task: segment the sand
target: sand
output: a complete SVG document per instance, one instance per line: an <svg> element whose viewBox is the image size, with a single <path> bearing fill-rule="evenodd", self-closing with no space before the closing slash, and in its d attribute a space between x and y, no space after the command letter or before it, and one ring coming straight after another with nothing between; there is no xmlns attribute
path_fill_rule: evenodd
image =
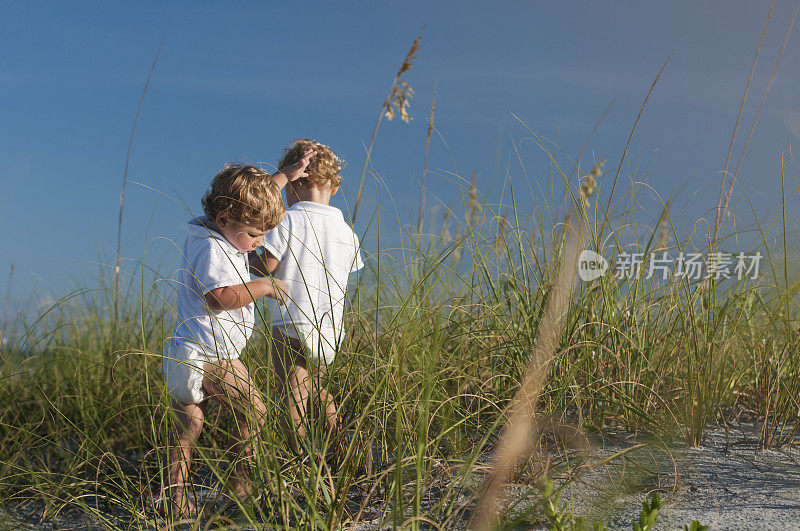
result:
<svg viewBox="0 0 800 531"><path fill-rule="evenodd" d="M570 451L568 465L559 457L560 465L550 469L556 485L563 485L560 503L575 515L604 522L608 529L631 529L631 523L638 519L641 503L655 491L660 492L664 506L658 513L657 530L681 529L695 520L716 530L800 529L800 449L793 447L762 450L758 448L758 426L747 424L725 430L718 427L708 431L703 446L689 447L681 443L665 443L621 433L605 434L602 441L592 440L587 448ZM128 513L105 505L101 499L94 504L108 519L103 523L95 516L68 509L54 518L40 520L42 505L8 507L0 511L1 526L46 529L86 529L136 526ZM520 519L516 529L548 529L548 525L534 524L540 514L538 493L532 485L519 484L508 486L505 500L514 506L511 514L528 515ZM458 501L464 504L462 520L451 521L450 528L464 528L474 501L473 494L479 491L483 476L474 473L463 484L464 490ZM349 528L360 530L392 528L380 525L379 508L370 508L361 523ZM216 495L217 487L210 478L203 488L203 496L210 500ZM241 522L243 530L253 528Z"/></svg>

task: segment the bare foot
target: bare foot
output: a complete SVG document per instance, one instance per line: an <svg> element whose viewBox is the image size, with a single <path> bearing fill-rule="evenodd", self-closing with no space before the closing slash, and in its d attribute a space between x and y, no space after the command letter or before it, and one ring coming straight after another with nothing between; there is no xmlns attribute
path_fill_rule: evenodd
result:
<svg viewBox="0 0 800 531"><path fill-rule="evenodd" d="M155 508L158 515L163 518L170 516L185 519L194 519L199 515L196 506L186 496L178 495L169 498L165 495L155 501Z"/></svg>
<svg viewBox="0 0 800 531"><path fill-rule="evenodd" d="M223 488L223 496L232 501L247 502L253 495L252 485L250 481L243 481L237 478L232 477L227 482Z"/></svg>

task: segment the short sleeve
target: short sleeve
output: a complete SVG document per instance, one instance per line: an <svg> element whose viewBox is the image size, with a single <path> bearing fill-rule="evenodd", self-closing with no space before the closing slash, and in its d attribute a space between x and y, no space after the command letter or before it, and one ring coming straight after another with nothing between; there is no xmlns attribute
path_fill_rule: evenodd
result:
<svg viewBox="0 0 800 531"><path fill-rule="evenodd" d="M282 260L288 249L288 239L290 232L287 216L286 215L279 225L265 234L263 244L266 250L274 257L278 260Z"/></svg>
<svg viewBox="0 0 800 531"><path fill-rule="evenodd" d="M357 271L363 268L365 264L362 259L361 253L361 249L359 241L357 235L353 234L354 243L355 247L355 255L353 259L351 268L350 272L352 273Z"/></svg>
<svg viewBox="0 0 800 531"><path fill-rule="evenodd" d="M250 279L243 278L233 259L223 247L224 243L212 237L198 239L187 251L190 256L186 256L190 269L190 273L197 282L203 294L207 293L220 287L242 284Z"/></svg>

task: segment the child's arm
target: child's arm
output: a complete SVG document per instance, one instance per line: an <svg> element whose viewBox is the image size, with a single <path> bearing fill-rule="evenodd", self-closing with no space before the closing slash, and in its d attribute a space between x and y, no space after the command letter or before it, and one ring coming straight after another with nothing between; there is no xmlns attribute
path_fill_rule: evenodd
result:
<svg viewBox="0 0 800 531"><path fill-rule="evenodd" d="M257 251L251 251L248 256L249 266L250 273L257 276L264 277L271 275L279 265L279 260L272 255L269 251L264 250L262 255Z"/></svg>
<svg viewBox="0 0 800 531"><path fill-rule="evenodd" d="M221 287L211 290L204 297L211 311L232 310L241 308L264 296L275 298L280 304L284 304L284 296L289 291L284 282L277 279L267 278L253 280L247 283Z"/></svg>
<svg viewBox="0 0 800 531"><path fill-rule="evenodd" d="M304 171L310 162L310 158L316 154L315 150L309 148L304 154L301 160L294 164L285 167L273 174L271 178L273 183L277 186L279 190L284 188L287 183L309 175Z"/></svg>

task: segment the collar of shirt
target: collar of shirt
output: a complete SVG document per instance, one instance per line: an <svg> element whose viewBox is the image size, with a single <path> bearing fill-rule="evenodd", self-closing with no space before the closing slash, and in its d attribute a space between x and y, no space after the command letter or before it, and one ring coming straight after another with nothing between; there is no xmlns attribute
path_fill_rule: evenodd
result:
<svg viewBox="0 0 800 531"><path fill-rule="evenodd" d="M220 241L224 250L230 254L236 254L240 255L245 254L240 252L220 233L210 228L211 224L209 218L206 216L201 216L190 220L187 224L188 230L190 234L199 238L214 238Z"/></svg>
<svg viewBox="0 0 800 531"><path fill-rule="evenodd" d="M302 210L308 212L314 212L319 214L341 218L343 219L343 215L340 209L332 206L310 201L299 201L291 206L289 210Z"/></svg>

